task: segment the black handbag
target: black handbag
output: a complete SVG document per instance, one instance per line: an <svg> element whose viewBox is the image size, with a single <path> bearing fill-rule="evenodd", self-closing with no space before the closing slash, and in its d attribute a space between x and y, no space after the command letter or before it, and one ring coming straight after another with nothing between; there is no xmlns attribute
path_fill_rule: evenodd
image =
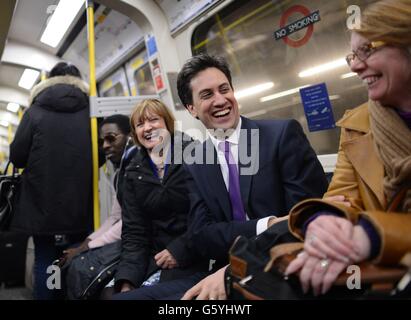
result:
<svg viewBox="0 0 411 320"><path fill-rule="evenodd" d="M232 246L229 253L230 265L226 270L225 279L225 287L228 298L232 300L241 300L245 299L250 300L281 299L298 299L302 296L302 292L294 290L295 285L299 285L292 278L290 282L284 282L282 274L273 268L271 273L264 272L266 265L270 263L271 258L270 253L271 248L277 244L289 243L292 245L300 245L299 240L292 235L288 229L288 221L284 220L274 225L256 237L251 239L241 236L238 237Z"/></svg>
<svg viewBox="0 0 411 320"><path fill-rule="evenodd" d="M62 270L65 277L65 289L67 298L71 300L88 300L99 299L102 289L113 279L121 253L121 240L101 247L89 250L76 256L69 262L64 265Z"/></svg>
<svg viewBox="0 0 411 320"><path fill-rule="evenodd" d="M13 214L14 203L15 197L18 191L21 178L13 164L13 170L11 175L7 175L8 168L11 162L9 161L6 166L5 170L5 174L0 176L0 231L6 231L10 224Z"/></svg>

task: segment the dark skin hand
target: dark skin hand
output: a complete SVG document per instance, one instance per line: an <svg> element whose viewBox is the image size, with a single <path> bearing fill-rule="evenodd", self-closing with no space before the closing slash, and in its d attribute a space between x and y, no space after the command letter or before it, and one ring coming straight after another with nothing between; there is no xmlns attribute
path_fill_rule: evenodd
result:
<svg viewBox="0 0 411 320"><path fill-rule="evenodd" d="M77 255L85 251L89 250L88 243L92 240L88 238L86 238L80 246L74 248L70 248L63 251L63 256L60 260L59 266L62 267L65 263L69 262Z"/></svg>

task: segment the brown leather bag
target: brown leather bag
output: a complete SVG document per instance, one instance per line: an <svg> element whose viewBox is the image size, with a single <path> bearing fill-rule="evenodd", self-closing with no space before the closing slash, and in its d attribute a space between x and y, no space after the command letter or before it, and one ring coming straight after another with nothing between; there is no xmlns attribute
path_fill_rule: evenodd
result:
<svg viewBox="0 0 411 320"><path fill-rule="evenodd" d="M248 300L281 299L309 299L314 297L311 295L303 295L298 278L295 274L291 278L284 277L284 272L289 264L303 248L303 243L288 243L275 246L270 250L270 259L263 271L252 275L247 275L247 262L234 256L230 255L230 271L233 278L232 289L236 291L244 298ZM351 274L343 272L336 280L330 294L325 295L321 298L359 298L368 296L373 297L383 297L392 295L396 293L396 288L401 280L404 282L403 287L410 281L411 259L411 252L404 257L402 262L405 266L391 267L382 267L366 262L362 263L358 265L361 272L361 291L355 292L347 288L347 281Z"/></svg>

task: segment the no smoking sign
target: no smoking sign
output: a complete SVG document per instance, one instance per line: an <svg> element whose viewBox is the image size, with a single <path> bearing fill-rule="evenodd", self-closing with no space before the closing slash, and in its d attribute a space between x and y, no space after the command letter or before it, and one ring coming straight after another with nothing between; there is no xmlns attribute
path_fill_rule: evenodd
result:
<svg viewBox="0 0 411 320"><path fill-rule="evenodd" d="M288 45L295 48L300 47L307 43L313 34L314 28L313 24L321 20L320 17L319 10L311 13L309 9L301 5L295 5L286 10L281 17L280 22L280 29L274 32L273 37L277 40L281 39ZM289 35L306 28L306 32L304 36L297 40L291 39ZM296 14L302 15L302 18L287 24L288 21L291 15Z"/></svg>

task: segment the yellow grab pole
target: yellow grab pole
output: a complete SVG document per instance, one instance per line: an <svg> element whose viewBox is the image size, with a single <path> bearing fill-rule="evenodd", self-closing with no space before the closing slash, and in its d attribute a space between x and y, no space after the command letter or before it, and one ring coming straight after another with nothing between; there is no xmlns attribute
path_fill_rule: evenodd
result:
<svg viewBox="0 0 411 320"><path fill-rule="evenodd" d="M93 198L94 230L98 229L100 225L100 210L99 197L98 184L99 172L98 159L97 124L97 120L94 116L91 119L92 148L93 170ZM95 45L94 22L94 6L93 1L88 0L86 1L87 13L88 43L89 51L89 63L90 93L90 97L96 97L97 95L95 72Z"/></svg>
<svg viewBox="0 0 411 320"><path fill-rule="evenodd" d="M41 81L43 81L47 79L47 75L45 70L42 70L40 76Z"/></svg>
<svg viewBox="0 0 411 320"><path fill-rule="evenodd" d="M8 141L9 145L11 144L13 139L12 125L13 124L9 123L8 128ZM5 173L11 175L12 173L12 168L13 167L9 166L8 171L9 172Z"/></svg>
<svg viewBox="0 0 411 320"><path fill-rule="evenodd" d="M21 107L18 109L18 115L19 123L21 122L23 115L23 111ZM18 172L21 174L23 171L23 169L18 169Z"/></svg>
<svg viewBox="0 0 411 320"><path fill-rule="evenodd" d="M12 125L13 124L9 123L8 128L8 140L9 144L11 144L13 139Z"/></svg>

